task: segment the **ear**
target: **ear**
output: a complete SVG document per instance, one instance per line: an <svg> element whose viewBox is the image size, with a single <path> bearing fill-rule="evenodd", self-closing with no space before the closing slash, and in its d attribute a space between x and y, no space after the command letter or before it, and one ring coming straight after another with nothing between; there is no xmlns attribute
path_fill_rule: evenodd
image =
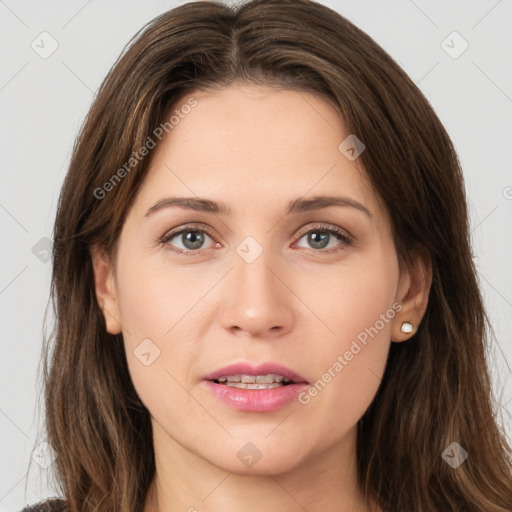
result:
<svg viewBox="0 0 512 512"><path fill-rule="evenodd" d="M415 334L423 317L427 307L429 294L432 280L432 267L430 259L423 251L417 251L412 256L412 262L410 266L402 271L400 277L396 300L402 305L402 309L398 312L393 321L392 330L392 342L401 342L405 341ZM404 322L409 322L412 326L411 332L403 332L401 329Z"/></svg>
<svg viewBox="0 0 512 512"><path fill-rule="evenodd" d="M110 256L96 246L91 249L91 255L94 274L95 288L96 296L99 306L103 313L105 320L107 332L111 334L120 334L122 327L120 320L120 315L115 285L113 268Z"/></svg>

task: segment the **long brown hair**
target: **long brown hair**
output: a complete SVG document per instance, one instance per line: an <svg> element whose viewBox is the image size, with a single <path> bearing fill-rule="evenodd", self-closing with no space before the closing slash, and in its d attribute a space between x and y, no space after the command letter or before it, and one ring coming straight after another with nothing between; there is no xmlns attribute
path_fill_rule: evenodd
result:
<svg viewBox="0 0 512 512"><path fill-rule="evenodd" d="M401 264L408 265L411 248L418 247L430 257L433 275L427 310L417 333L406 343L392 343L385 373L373 402L358 423L357 462L359 483L364 494L388 512L506 512L512 510L511 448L507 443L492 392L486 357L489 330L472 258L464 186L460 165L451 140L421 91L383 49L344 17L324 6L308 0L254 0L235 6L203 1L184 4L157 17L135 36L103 81L78 137L60 197L54 230L51 296L56 316L54 333L45 339L43 363L47 440L59 456L54 463L57 485L65 497L69 511L141 512L155 469L150 415L135 392L127 366L122 335L109 335L96 299L90 249L96 245L112 254L126 215L148 169L150 156L126 165L182 99L199 90L214 90L238 82L317 93L338 107L349 130L367 145L359 159L391 222L394 240ZM468 453L468 459L454 469L441 455L455 441ZM112 176L125 166L122 178L112 183Z"/></svg>

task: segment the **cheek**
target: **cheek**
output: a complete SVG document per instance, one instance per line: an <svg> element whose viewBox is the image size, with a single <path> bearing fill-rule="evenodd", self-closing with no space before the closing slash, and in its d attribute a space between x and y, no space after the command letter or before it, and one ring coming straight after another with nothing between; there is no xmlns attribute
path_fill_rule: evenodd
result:
<svg viewBox="0 0 512 512"><path fill-rule="evenodd" d="M364 257L354 257L340 265L332 267L304 280L300 293L307 298L307 303L329 330L326 341L331 345L341 349L353 339L377 323L377 329L385 337L391 335L391 321L382 322L381 315L385 313L387 320L394 316L393 306L398 282L398 264L394 252L381 250Z"/></svg>
<svg viewBox="0 0 512 512"><path fill-rule="evenodd" d="M193 275L182 279L176 279L176 275L165 272L157 265L148 265L143 256L129 251L120 252L118 258L117 279L118 283L117 290L120 320L122 325L125 350L129 371L136 390L142 401L151 412L169 402L171 396L178 397L181 389L179 383L186 382L188 369L193 368L194 354L192 348L194 337L183 331L188 324L187 312L197 300L198 289L207 285L199 283L195 286L189 286L194 282Z"/></svg>
<svg viewBox="0 0 512 512"><path fill-rule="evenodd" d="M130 340L135 344L145 338L151 338L156 344L165 344L166 340L173 335L175 328L181 328L185 324L179 322L207 288L208 283L198 278L192 267L174 268L165 258L165 254L144 253L135 241L127 240L123 249L119 252L117 273L118 279L118 297L121 320ZM130 246L135 249L129 251Z"/></svg>
<svg viewBox="0 0 512 512"><path fill-rule="evenodd" d="M316 370L316 380L299 402L318 410L318 417L329 417L335 426L342 424L352 425L356 423L371 403L379 387L386 363L391 341L392 322L400 306L394 301L398 279L398 264L392 252L385 257L382 253L366 261L358 269L354 266L337 269L328 281L323 279L321 288L316 288L316 309L322 312L322 320L331 330L330 335L315 346L310 354Z"/></svg>

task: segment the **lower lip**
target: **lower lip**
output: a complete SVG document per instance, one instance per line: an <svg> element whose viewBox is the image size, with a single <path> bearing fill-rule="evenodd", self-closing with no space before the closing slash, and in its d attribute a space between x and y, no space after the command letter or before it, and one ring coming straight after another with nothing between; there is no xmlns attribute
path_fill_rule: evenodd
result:
<svg viewBox="0 0 512 512"><path fill-rule="evenodd" d="M205 380L205 385L209 391L228 405L243 411L254 412L266 412L278 410L293 401L301 391L302 391L309 385L306 383L297 383L266 389L244 389L216 383L212 381Z"/></svg>

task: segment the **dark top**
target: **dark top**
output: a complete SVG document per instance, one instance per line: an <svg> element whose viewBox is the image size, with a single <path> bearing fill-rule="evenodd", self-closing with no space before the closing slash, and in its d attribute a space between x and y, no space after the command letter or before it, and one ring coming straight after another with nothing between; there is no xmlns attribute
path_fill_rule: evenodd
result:
<svg viewBox="0 0 512 512"><path fill-rule="evenodd" d="M65 500L61 498L54 498L39 502L33 505L25 507L21 512L66 512Z"/></svg>

